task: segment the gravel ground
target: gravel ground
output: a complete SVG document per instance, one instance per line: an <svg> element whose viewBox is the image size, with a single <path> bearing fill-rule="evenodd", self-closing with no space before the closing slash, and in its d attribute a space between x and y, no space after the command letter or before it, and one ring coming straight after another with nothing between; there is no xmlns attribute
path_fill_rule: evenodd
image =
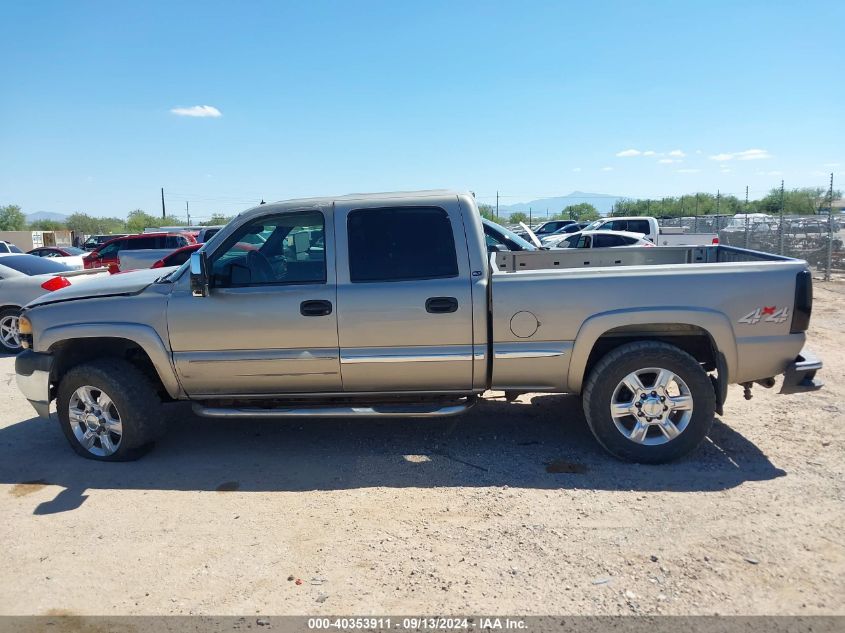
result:
<svg viewBox="0 0 845 633"><path fill-rule="evenodd" d="M55 422L36 418L14 384L12 357L0 358L0 531L0 614L427 614L488 613L531 614L845 614L845 548L842 541L845 386L844 283L818 283L810 344L824 359L826 388L819 393L785 396L757 387L750 402L733 386L725 410L705 444L688 459L655 468L620 463L604 455L590 435L576 397L534 394L511 404L494 395L462 418L432 421L235 422L200 420L182 406L174 408L172 429L154 452L135 464L96 464L72 454Z"/></svg>

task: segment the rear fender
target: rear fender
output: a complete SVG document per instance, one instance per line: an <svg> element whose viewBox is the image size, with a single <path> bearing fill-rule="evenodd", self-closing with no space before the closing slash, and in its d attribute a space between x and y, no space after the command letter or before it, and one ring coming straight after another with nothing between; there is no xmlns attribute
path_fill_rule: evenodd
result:
<svg viewBox="0 0 845 633"><path fill-rule="evenodd" d="M589 318L581 326L575 340L567 379L568 392L579 393L586 378L585 373L590 355L596 343L602 335L616 328L627 326L662 324L671 325L686 325L698 327L708 333L714 346L716 357L723 356L726 370L723 378L720 370L720 381L727 381L731 375L735 375L737 365L735 336L730 321L726 315L714 310L694 308L640 308L634 309L617 310L600 313Z"/></svg>

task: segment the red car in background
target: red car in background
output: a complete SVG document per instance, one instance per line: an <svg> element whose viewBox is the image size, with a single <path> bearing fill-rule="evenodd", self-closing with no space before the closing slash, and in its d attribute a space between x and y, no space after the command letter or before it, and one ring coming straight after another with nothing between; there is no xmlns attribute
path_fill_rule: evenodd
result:
<svg viewBox="0 0 845 633"><path fill-rule="evenodd" d="M108 241L83 258L84 269L107 267L113 272L117 272L119 265L118 253L123 250L160 249L177 249L197 243L194 237L180 233L146 233L121 237Z"/></svg>
<svg viewBox="0 0 845 633"><path fill-rule="evenodd" d="M179 248L165 257L155 262L150 268L157 268L182 265L185 262L190 258L190 254L198 250L202 247L202 244L192 244Z"/></svg>

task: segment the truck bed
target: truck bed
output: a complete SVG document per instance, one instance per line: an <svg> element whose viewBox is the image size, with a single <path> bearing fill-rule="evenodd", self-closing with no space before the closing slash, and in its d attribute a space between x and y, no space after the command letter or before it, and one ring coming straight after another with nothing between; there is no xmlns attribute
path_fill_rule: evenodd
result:
<svg viewBox="0 0 845 633"><path fill-rule="evenodd" d="M672 265L784 261L794 261L787 257L724 245L710 246L670 246L655 248L606 248L584 249L556 249L536 251L510 251L497 253L495 257L496 266L499 272L513 272L533 270L611 267L622 266Z"/></svg>

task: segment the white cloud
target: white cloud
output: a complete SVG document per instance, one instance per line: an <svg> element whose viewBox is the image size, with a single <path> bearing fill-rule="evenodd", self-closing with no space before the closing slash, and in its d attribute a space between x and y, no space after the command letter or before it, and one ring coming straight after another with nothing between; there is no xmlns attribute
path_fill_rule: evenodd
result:
<svg viewBox="0 0 845 633"><path fill-rule="evenodd" d="M574 172L581 172L582 170L582 168L580 167L576 167L571 170Z"/></svg>
<svg viewBox="0 0 845 633"><path fill-rule="evenodd" d="M684 168L686 169L679 169L675 170L677 174L678 173L686 173L684 174L693 173L697 173L701 171L700 169Z"/></svg>
<svg viewBox="0 0 845 633"><path fill-rule="evenodd" d="M632 157L639 156L643 154L640 150L634 149L632 148L616 153L616 157Z"/></svg>
<svg viewBox="0 0 845 633"><path fill-rule="evenodd" d="M607 166L604 167L600 170L606 172L613 171L613 167Z"/></svg>
<svg viewBox="0 0 845 633"><path fill-rule="evenodd" d="M750 160L767 159L772 157L770 153L766 150L760 149L750 149L740 152L736 153L737 160Z"/></svg>
<svg viewBox="0 0 845 633"><path fill-rule="evenodd" d="M660 164L671 164L679 163L684 162L678 159L668 158L664 158L657 161Z"/></svg>
<svg viewBox="0 0 845 633"><path fill-rule="evenodd" d="M834 162L832 163L827 163L822 166L829 168L834 168L839 167L842 165L839 163Z"/></svg>
<svg viewBox="0 0 845 633"><path fill-rule="evenodd" d="M642 156L652 156L656 155L656 152L652 150L650 150L643 152Z"/></svg>
<svg viewBox="0 0 845 633"><path fill-rule="evenodd" d="M718 161L739 160L745 161L750 160L768 159L773 157L767 150L761 149L749 149L744 151L729 153L722 153L710 156L709 159Z"/></svg>
<svg viewBox="0 0 845 633"><path fill-rule="evenodd" d="M669 152L668 155L674 157L682 158L686 156L686 155L682 150L678 149Z"/></svg>
<svg viewBox="0 0 845 633"><path fill-rule="evenodd" d="M700 149L698 149L694 152L698 155L704 154L702 153L704 152Z"/></svg>
<svg viewBox="0 0 845 633"><path fill-rule="evenodd" d="M199 117L206 118L204 117L217 118L222 116L220 110L215 107L207 105L197 105L185 108L179 107L170 110L171 113L178 116Z"/></svg>
<svg viewBox="0 0 845 633"><path fill-rule="evenodd" d="M727 174L728 173L732 173L732 171L731 169L723 168L720 170L722 174L723 173Z"/></svg>

